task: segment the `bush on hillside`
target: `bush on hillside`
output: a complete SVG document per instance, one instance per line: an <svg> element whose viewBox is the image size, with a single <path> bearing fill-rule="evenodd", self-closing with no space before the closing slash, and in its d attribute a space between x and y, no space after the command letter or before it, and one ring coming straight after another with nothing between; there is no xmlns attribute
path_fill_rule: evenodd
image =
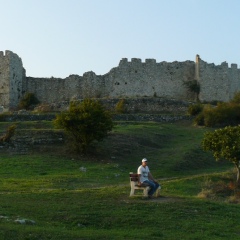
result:
<svg viewBox="0 0 240 240"><path fill-rule="evenodd" d="M0 143L10 142L11 138L13 137L15 133L16 125L14 124L10 126L7 128L7 129L6 133L2 136L0 138Z"/></svg>
<svg viewBox="0 0 240 240"><path fill-rule="evenodd" d="M120 99L116 105L115 108L116 113L121 113L119 114L126 113L127 111L125 104L125 100L124 99Z"/></svg>
<svg viewBox="0 0 240 240"><path fill-rule="evenodd" d="M199 107L197 107L198 103L197 105L192 107L193 108L188 111L192 111L192 114L196 113L200 111L195 117L194 122L196 125L201 125L209 127L217 127L232 126L240 124L240 93L236 93L234 97L231 101L227 103L223 102L218 102L216 106L209 105L205 105L202 109L202 111L201 112Z"/></svg>
<svg viewBox="0 0 240 240"><path fill-rule="evenodd" d="M216 127L220 126L221 127L231 125L231 126L238 125L240 122L240 104L226 103L220 103L216 106L218 107L210 108L208 108L204 109L203 113L204 117L204 125L208 127Z"/></svg>
<svg viewBox="0 0 240 240"><path fill-rule="evenodd" d="M184 84L188 90L189 91L195 94L196 96L196 100L199 101L200 85L198 81L196 80L193 80L189 81L185 81Z"/></svg>
<svg viewBox="0 0 240 240"><path fill-rule="evenodd" d="M188 107L188 114L192 115L190 116L195 116L199 114L201 111L202 113L203 107L203 105L199 103L195 104L193 104Z"/></svg>
<svg viewBox="0 0 240 240"><path fill-rule="evenodd" d="M193 121L194 125L203 126L204 126L204 113L202 112L200 113L195 117Z"/></svg>
<svg viewBox="0 0 240 240"><path fill-rule="evenodd" d="M240 104L240 92L239 92L235 93L235 94L233 98L230 102L231 103L233 103Z"/></svg>
<svg viewBox="0 0 240 240"><path fill-rule="evenodd" d="M33 93L26 93L20 101L19 104L19 109L23 109L30 110L33 106L38 104L39 102L39 101Z"/></svg>
<svg viewBox="0 0 240 240"><path fill-rule="evenodd" d="M68 111L59 114L54 121L54 125L62 128L72 137L73 141L74 150L81 152L86 153L90 146L94 141L99 141L103 140L112 129L113 127L113 122L112 117L109 111L105 110L105 108L97 101L89 99L84 99L84 101L80 103L76 101L70 103L70 106Z"/></svg>

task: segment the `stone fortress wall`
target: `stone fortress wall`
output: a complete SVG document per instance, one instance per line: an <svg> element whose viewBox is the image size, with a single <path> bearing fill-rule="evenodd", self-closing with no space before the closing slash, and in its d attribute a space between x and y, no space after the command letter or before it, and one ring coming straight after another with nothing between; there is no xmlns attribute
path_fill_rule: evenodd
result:
<svg viewBox="0 0 240 240"><path fill-rule="evenodd" d="M200 59L198 55L196 57L196 62L191 61L179 62L176 61L171 63L165 62L157 63L155 59L147 59L143 63L141 59L133 58L129 61L125 58L122 59L117 67L112 68L109 72L103 75L97 75L92 71L84 73L83 76L71 75L66 78L40 78L26 77L21 59L15 54L7 50L5 55L0 51L0 104L7 108L15 108L24 93L29 92L34 93L41 103L56 103L89 97L94 98L129 98L154 97L187 101L195 101L196 95L190 92L184 83L188 81L197 80L200 84L200 93L199 97L201 101L228 101L234 96L235 92L240 91L240 69L238 69L236 64L232 64L230 69L225 61L222 65L209 64Z"/></svg>
<svg viewBox="0 0 240 240"><path fill-rule="evenodd" d="M184 100L188 100L193 98L192 94L188 92L183 83L184 81L193 80L195 72L195 63L188 61L181 63L182 62L166 63L167 62L158 63L153 59L147 59L144 63L139 59L134 58L129 63L127 59L122 59L119 64L119 66L112 69L105 75L97 75L93 72L84 73L82 77L77 75L71 75L65 79L49 78L35 78L27 77L25 81L24 88L27 92L31 92L35 93L37 98L42 102L47 102L66 101L72 98L84 98L88 97L101 98L122 98L145 97L159 97L180 99ZM59 94L53 94L53 92L58 92Z"/></svg>
<svg viewBox="0 0 240 240"><path fill-rule="evenodd" d="M5 55L1 50L0 53L0 105L4 106L6 108L13 108L18 105L19 101L22 96L22 93L23 89L22 85L25 79L25 70L23 67L22 61L20 57L16 54L10 51L5 51Z"/></svg>
<svg viewBox="0 0 240 240"><path fill-rule="evenodd" d="M200 74L195 78L199 81L201 90L200 93L200 100L209 102L212 101L222 101L226 102L233 98L236 92L240 91L240 69L237 68L237 64L231 64L230 68L228 67L228 63L224 62L221 65L209 64L200 59L197 54L196 63L196 68L198 68L195 73Z"/></svg>

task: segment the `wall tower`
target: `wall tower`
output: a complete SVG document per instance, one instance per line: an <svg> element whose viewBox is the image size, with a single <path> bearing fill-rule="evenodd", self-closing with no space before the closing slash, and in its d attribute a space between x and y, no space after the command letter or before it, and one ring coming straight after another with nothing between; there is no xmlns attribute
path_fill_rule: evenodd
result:
<svg viewBox="0 0 240 240"><path fill-rule="evenodd" d="M5 109L15 109L17 106L21 97L22 97L22 86L23 80L25 77L25 70L23 67L21 58L16 54L10 51L6 50L4 55L4 51L0 51L0 105Z"/></svg>

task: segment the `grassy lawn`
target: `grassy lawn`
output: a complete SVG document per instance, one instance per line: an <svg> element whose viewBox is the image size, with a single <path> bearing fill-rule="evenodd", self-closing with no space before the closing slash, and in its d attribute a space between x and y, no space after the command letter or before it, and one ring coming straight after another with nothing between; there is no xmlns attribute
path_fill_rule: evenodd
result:
<svg viewBox="0 0 240 240"><path fill-rule="evenodd" d="M0 239L12 240L17 239L75 239L174 239L240 239L240 227L237 221L240 217L239 204L229 203L225 197L218 197L211 199L198 197L204 185L208 180L230 182L233 166L227 162L215 162L211 155L201 150L201 141L206 128L196 128L186 121L173 124L123 122L118 122L114 130L108 138L96 146L95 154L87 156L78 156L68 153L63 146L59 148L49 148L48 152L37 152L25 155L12 155L8 153L0 152ZM162 185L161 197L148 200L143 198L140 192L136 197L129 198L130 189L128 173L131 171L135 172L143 157L148 158L151 171L155 177ZM39 128L51 128L51 124L46 122L42 126L39 122ZM21 122L21 130L28 128ZM32 124L30 129L35 129Z"/></svg>

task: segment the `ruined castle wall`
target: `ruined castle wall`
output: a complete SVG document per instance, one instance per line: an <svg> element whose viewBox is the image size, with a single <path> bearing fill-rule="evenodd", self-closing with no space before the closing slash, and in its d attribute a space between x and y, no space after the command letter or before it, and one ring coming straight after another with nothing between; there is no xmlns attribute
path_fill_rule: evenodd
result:
<svg viewBox="0 0 240 240"><path fill-rule="evenodd" d="M118 67L112 69L108 74L104 75L105 89L109 90L104 92L110 97L140 97L149 96L147 97L158 96L168 98L176 98L181 100L192 99L183 83L186 81L193 80L195 73L195 63L190 61L182 62L178 62L168 63L166 62L156 63L156 60L152 59L146 59L145 63L138 59L134 58L129 63L126 59L122 59Z"/></svg>
<svg viewBox="0 0 240 240"><path fill-rule="evenodd" d="M9 59L5 54L4 56L4 52L1 51L0 54L0 105L4 107L5 108L7 108L9 104L9 85L10 87L9 78L9 74L10 76L9 69Z"/></svg>
<svg viewBox="0 0 240 240"><path fill-rule="evenodd" d="M23 67L22 61L20 57L16 54L9 51L9 52L6 53L9 55L10 59L9 67L10 81L10 92L9 96L10 100L9 108L12 109L13 109L17 107L22 96L23 88L23 81L25 77L25 70Z"/></svg>
<svg viewBox="0 0 240 240"><path fill-rule="evenodd" d="M233 98L234 94L238 91L240 91L240 70L238 69L236 64L232 64L230 69L225 61L222 65L209 64L201 60L199 62L199 80L201 89L200 96L199 96L201 101L222 101L226 102Z"/></svg>
<svg viewBox="0 0 240 240"><path fill-rule="evenodd" d="M71 75L65 79L53 78L34 78L28 77L24 83L24 91L34 93L39 100L44 103L52 103L68 101L74 98L80 99L89 97L94 98L121 98L144 97L160 97L168 99L188 100L193 101L196 96L188 90L184 82L196 79L199 81L201 89L199 97L201 101L228 101L233 97L235 92L240 90L240 72L236 64L232 64L230 69L227 63L223 63L218 66L204 62L197 54L196 64L192 61L166 63L166 62L156 63L156 59L146 59L144 63L140 59L134 58L129 61L125 58L120 61L119 66L112 68L106 75L97 75L93 72L84 73L83 77L76 75Z"/></svg>
<svg viewBox="0 0 240 240"><path fill-rule="evenodd" d="M231 64L231 68L229 68L229 77L231 80L230 91L229 89L230 93L230 98L231 100L234 96L236 92L240 91L240 69L236 68L238 67L237 64Z"/></svg>
<svg viewBox="0 0 240 240"><path fill-rule="evenodd" d="M35 93L34 94L41 103L55 103L64 101L68 101L73 98L81 98L82 96L82 77L81 77L77 75L70 75L70 76L64 79L60 78L39 78L27 77L25 83L24 81L24 86L25 92Z"/></svg>
<svg viewBox="0 0 240 240"><path fill-rule="evenodd" d="M209 64L201 60L198 54L196 58L196 63L192 61L178 62L176 61L171 63L165 62L157 63L155 59L146 59L145 62L137 58L133 58L129 62L127 58L123 58L117 67L113 68L104 75L97 75L93 72L87 72L82 75L84 76L72 75L66 78L38 78L26 77L21 58L10 51L0 52L0 105L6 108L14 109L18 104L20 99L24 93L29 92L34 93L41 103L57 103L72 100L70 99L95 98L123 98L146 97L157 97L187 101L194 101L196 96L189 91L184 83L195 79L199 81L200 85L200 92L199 97L201 101L229 101L240 88L240 69L238 69L236 64L232 64L230 68L226 62L219 65Z"/></svg>
<svg viewBox="0 0 240 240"><path fill-rule="evenodd" d="M108 96L109 89L108 91L106 88L105 78L104 77L100 75L96 75L93 71L84 73L83 77L82 86L81 84L82 89L81 94L82 92L82 98L91 98L89 97L96 98L104 97Z"/></svg>
<svg viewBox="0 0 240 240"><path fill-rule="evenodd" d="M23 80L25 77L25 71L23 67L21 58L16 54L10 51L6 50L4 54L1 50L0 55L0 105L4 107L5 108L16 108L22 95L22 84Z"/></svg>

